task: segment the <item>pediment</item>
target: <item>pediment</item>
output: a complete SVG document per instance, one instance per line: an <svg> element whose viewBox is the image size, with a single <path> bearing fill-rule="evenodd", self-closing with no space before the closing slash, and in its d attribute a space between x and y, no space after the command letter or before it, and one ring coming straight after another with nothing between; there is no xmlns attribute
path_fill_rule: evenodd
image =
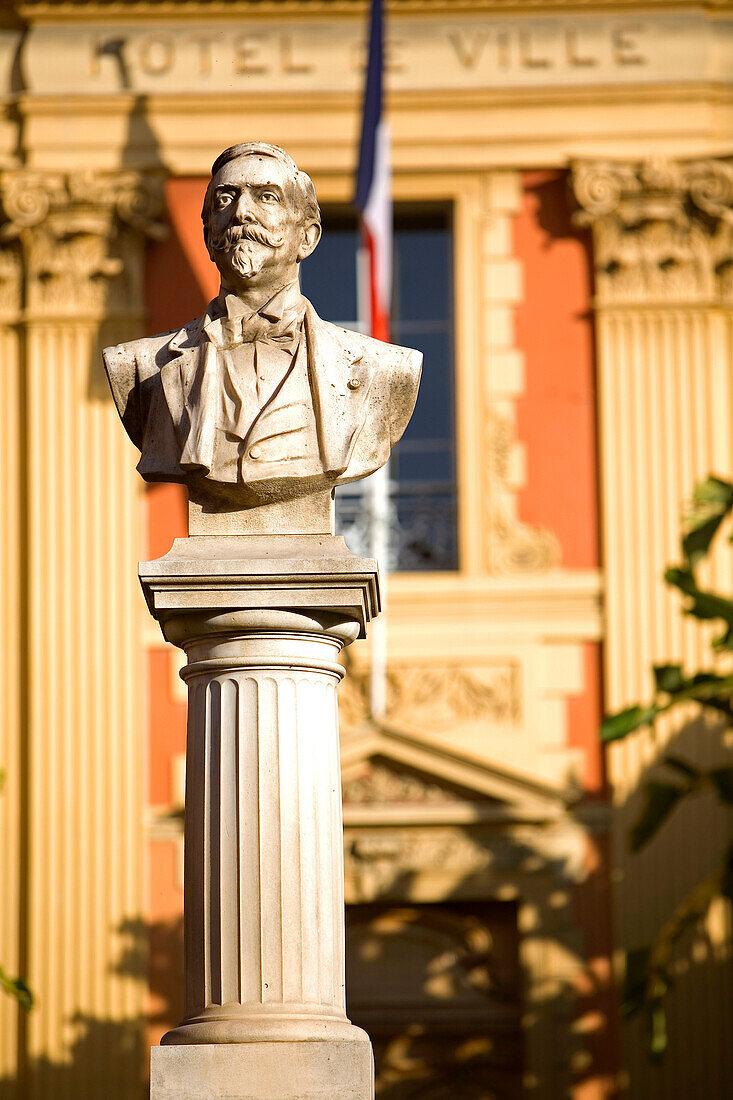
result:
<svg viewBox="0 0 733 1100"><path fill-rule="evenodd" d="M494 816L505 819L544 820L562 815L577 798L576 789L556 787L450 750L381 724L369 721L344 739L342 746L342 777L345 812L371 807L412 809L452 816L463 814L471 818Z"/></svg>

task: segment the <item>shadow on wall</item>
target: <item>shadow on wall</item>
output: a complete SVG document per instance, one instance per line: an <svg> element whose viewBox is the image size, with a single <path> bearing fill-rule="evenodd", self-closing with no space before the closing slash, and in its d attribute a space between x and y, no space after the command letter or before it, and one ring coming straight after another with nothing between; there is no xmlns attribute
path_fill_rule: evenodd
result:
<svg viewBox="0 0 733 1100"><path fill-rule="evenodd" d="M147 1067L149 1041L139 1019L105 1019L79 1013L68 1020L68 1050L65 1062L56 1062L47 1058L29 1059L22 1078L0 1079L0 1100L25 1100L26 1096L44 1100L74 1099L80 1100L146 1100L149 1094ZM159 1032L160 1025L180 1019L182 1002L183 936L182 917L166 922L147 923L141 920L127 921L117 930L122 940L121 954L113 972L149 983L151 1009L146 1021ZM139 1066L138 1084L129 1084L135 1078L130 1067ZM44 990L37 990L38 1002L42 1004Z"/></svg>
<svg viewBox="0 0 733 1100"><path fill-rule="evenodd" d="M662 755L690 761L705 769L730 765L730 753L723 725L703 715L679 725L668 738L658 741L648 728L635 734L634 759L652 761L640 770L629 795L615 807L617 833L623 844L614 854L616 945L626 951L648 947L664 932L672 932L671 918L685 898L721 865L726 848L733 838L732 815L710 791L685 800L664 822L656 836L638 853L629 852L628 840L632 827L639 821L644 804L644 786L650 781L675 782L675 776L655 762ZM626 1048L621 1051L624 1074L628 1081L628 1095L651 1100L685 1100L690 1096L705 1096L707 1100L728 1100L733 1070L733 922L730 904L721 897L714 901L703 918L690 923L672 950L671 972L673 983L664 1000L668 1046L665 1056L655 1061L650 1057L648 1023L640 1013L625 1024Z"/></svg>
<svg viewBox="0 0 733 1100"><path fill-rule="evenodd" d="M554 857L497 826L494 835L466 827L460 832L475 849L483 849L495 880L490 889L467 876L436 904L416 905L408 900L420 895L421 870L381 878L376 898L369 905L351 907L351 942L347 947L347 990L350 1018L371 1033L375 1048L377 1097L381 1100L518 1100L530 1093L550 1100L614 1072L609 1062L608 1030L614 1030L612 993L604 976L595 973L578 926L575 906L578 884L564 857ZM604 908L608 894L602 863L583 882L589 908ZM552 980L545 973L532 984L530 957L555 951L557 962ZM594 1033L578 1035L572 1027L573 1018L593 1016ZM389 996L395 973L402 973L398 998ZM531 910L532 927L521 927ZM493 900L514 896L513 902Z"/></svg>
<svg viewBox="0 0 733 1100"><path fill-rule="evenodd" d="M496 876L492 897L501 897L520 884L519 905L531 896L533 927L516 928L517 905L482 901L470 876L462 880L436 904L420 905L412 901L420 872L383 875L369 905L349 907L349 1015L373 1035L377 1065L377 1096L382 1100L516 1100L528 1094L554 1100L568 1095L567 1087L594 1098L649 1095L679 1100L698 1094L723 1099L733 1056L724 1043L724 1025L733 1015L731 961L716 939L715 926L695 928L681 947L678 985L670 1005L671 1051L667 1063L628 1066L629 1086L614 1093L609 1084L615 1076L608 1039L615 1026L612 988L583 941L582 927L608 916L609 898L603 859L579 885L563 859L549 856L496 826L496 834L481 837L469 826L460 831L473 845L482 844ZM150 982L149 1039L144 1039L139 1021L109 1020L80 1015L70 1020L69 1060L62 1064L39 1058L28 1065L33 1097L49 1100L73 1095L76 1100L143 1100L147 1095L147 1044L182 1017L182 918L156 922L128 921L119 929L123 945L114 972ZM666 917L686 872L660 890L651 889L692 826L698 836L718 825L710 816L714 808L702 802L672 822L646 852L627 863L628 920L642 937ZM705 987L720 990L720 1027L708 1029L709 1080L703 1082L696 1067L695 1088L680 1071L674 1048L684 1049L687 1032L679 1031L675 1004ZM528 943L543 952L558 951L566 961L553 981L522 990L512 960L513 950L526 950ZM528 1049L541 1033L552 1048L553 1080L535 1079L529 1092L521 1090ZM701 739L700 723L690 723L675 736L673 748L688 754ZM0 1100L19 1100L28 1095L16 1080L0 1080ZM636 791L618 812L630 823L638 812ZM399 980L400 1003L388 993L402 954L404 977ZM139 1085L119 1092L133 1062L140 1067ZM497 904L512 912L513 928L495 923Z"/></svg>

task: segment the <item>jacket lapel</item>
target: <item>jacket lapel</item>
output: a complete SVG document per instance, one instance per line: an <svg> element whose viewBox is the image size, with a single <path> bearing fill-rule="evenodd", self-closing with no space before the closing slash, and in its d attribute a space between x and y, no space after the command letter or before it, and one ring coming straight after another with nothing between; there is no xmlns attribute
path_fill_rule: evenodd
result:
<svg viewBox="0 0 733 1100"><path fill-rule="evenodd" d="M305 314L309 378L313 399L320 450L325 472L332 476L339 476L347 467L363 422L363 410L371 387L374 374L374 364L355 338L352 344L348 339L349 334L321 320L308 302Z"/></svg>
<svg viewBox="0 0 733 1100"><path fill-rule="evenodd" d="M192 456L185 454L195 444L192 435L198 436L197 423L201 417L201 395L197 393L205 376L213 384L207 353L213 347L208 340L202 339L203 317L176 332L166 347L170 358L160 369L160 381L182 451L181 461L190 461ZM195 450L201 450L199 440ZM202 455L205 464L206 456Z"/></svg>

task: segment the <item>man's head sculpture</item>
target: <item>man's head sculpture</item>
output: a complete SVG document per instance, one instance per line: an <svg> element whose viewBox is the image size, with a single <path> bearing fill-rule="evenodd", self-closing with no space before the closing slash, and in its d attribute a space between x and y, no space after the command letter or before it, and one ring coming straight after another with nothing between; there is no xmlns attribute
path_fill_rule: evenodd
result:
<svg viewBox="0 0 733 1100"><path fill-rule="evenodd" d="M265 143L252 142L233 146L221 153L214 163L203 203L202 218L205 244L224 281L251 286L274 270L283 275L299 263L313 252L321 236L321 218L314 185L307 173L299 171L291 157L278 147Z"/></svg>
<svg viewBox="0 0 733 1100"><path fill-rule="evenodd" d="M271 509L283 503L331 497L334 485L360 479L382 466L406 427L416 399L422 355L325 323L299 291L299 265L313 253L321 236L320 212L313 182L282 149L259 141L229 147L215 160L202 209L205 244L220 273L221 288L202 316L165 334L105 349L104 360L114 398L130 437L142 453L138 469L145 480L184 482L191 498L209 513L256 511L265 530L271 514L275 529L282 530L282 513Z"/></svg>

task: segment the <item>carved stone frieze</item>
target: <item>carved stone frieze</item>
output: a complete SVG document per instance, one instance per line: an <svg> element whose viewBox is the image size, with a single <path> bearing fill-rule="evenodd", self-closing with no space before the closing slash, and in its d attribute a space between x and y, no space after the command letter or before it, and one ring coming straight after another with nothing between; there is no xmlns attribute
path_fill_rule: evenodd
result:
<svg viewBox="0 0 733 1100"><path fill-rule="evenodd" d="M70 173L47 173L25 169L0 172L0 280L17 312L23 309L32 316L67 315L81 319L122 316L142 309L142 242L146 236L159 237L166 232L162 219L162 179L134 171L82 171Z"/></svg>
<svg viewBox="0 0 733 1100"><path fill-rule="evenodd" d="M548 873L559 886L579 881L584 877L585 832L579 824L568 821L541 828L512 824L498 828L470 828L446 827L401 829L397 826L377 829L346 828L344 854L348 901L370 902L387 896L409 900L418 876L422 878L424 887L435 891L430 900L440 901L468 879L478 876L495 883Z"/></svg>
<svg viewBox="0 0 733 1100"><path fill-rule="evenodd" d="M578 225L591 225L593 232L597 297L601 303L658 301L689 302L730 301L733 296L733 161L711 159L683 162L657 157L640 163L578 162L572 166L572 186L577 208L574 218Z"/></svg>
<svg viewBox="0 0 733 1100"><path fill-rule="evenodd" d="M343 788L343 799L345 803L367 804L374 803L407 803L420 805L453 802L462 796L448 788L406 771L398 770L375 757L364 763L358 774L344 781Z"/></svg>
<svg viewBox="0 0 733 1100"><path fill-rule="evenodd" d="M521 716L520 666L515 662L507 661L470 670L454 666L399 666L388 669L387 678L387 703L385 720L393 725L418 726L422 729L440 729L449 727L459 721L466 723L485 720L501 723L517 723ZM369 670L352 665L340 688L339 701L341 726L346 729L355 728L369 717Z"/></svg>
<svg viewBox="0 0 733 1100"><path fill-rule="evenodd" d="M516 515L516 495L510 485L509 467L514 435L511 424L490 406L485 417L485 451L487 467L488 493L487 538L488 568L491 573L504 575L542 573L559 564L560 550L558 541L551 533L542 528L522 522Z"/></svg>

